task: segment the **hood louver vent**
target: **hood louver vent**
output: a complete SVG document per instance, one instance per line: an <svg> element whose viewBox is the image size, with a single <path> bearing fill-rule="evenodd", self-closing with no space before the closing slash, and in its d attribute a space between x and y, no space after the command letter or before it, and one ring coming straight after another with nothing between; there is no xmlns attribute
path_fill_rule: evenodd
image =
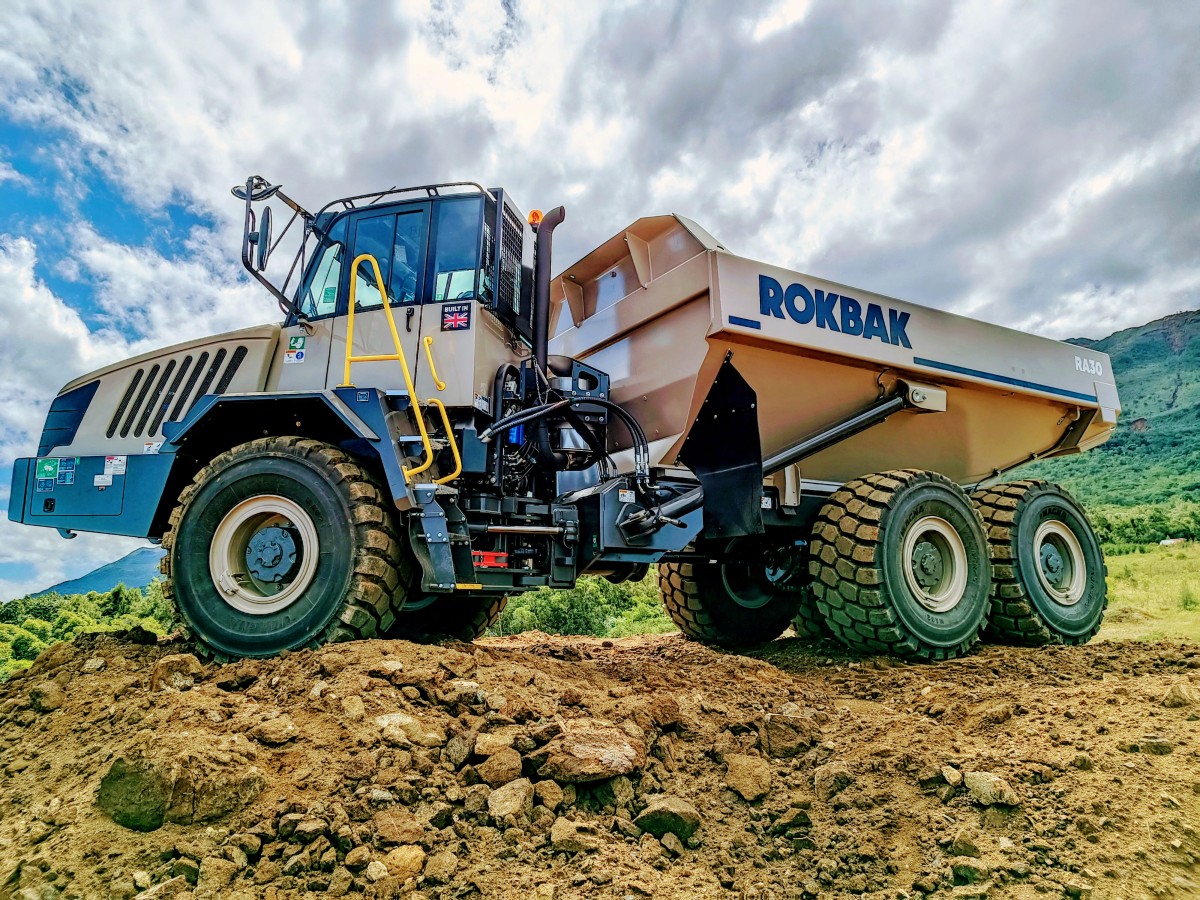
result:
<svg viewBox="0 0 1200 900"><path fill-rule="evenodd" d="M179 421L199 398L210 392L219 395L227 391L248 352L247 346L237 346L231 354L224 346L211 355L205 350L196 358L189 354L153 364L150 368L140 367L135 370L107 428L107 437L111 438L119 432L121 437L157 437L164 422Z"/></svg>

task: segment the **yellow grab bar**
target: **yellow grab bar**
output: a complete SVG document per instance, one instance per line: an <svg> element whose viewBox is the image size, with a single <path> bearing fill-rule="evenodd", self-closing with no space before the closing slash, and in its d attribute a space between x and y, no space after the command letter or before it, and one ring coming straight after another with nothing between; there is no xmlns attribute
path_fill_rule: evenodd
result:
<svg viewBox="0 0 1200 900"><path fill-rule="evenodd" d="M439 391L445 391L446 385L439 377L436 371L432 352L433 336L428 335L424 337L423 342L429 363L431 375L436 386Z"/></svg>
<svg viewBox="0 0 1200 900"><path fill-rule="evenodd" d="M401 467L407 483L410 476L426 471L434 463L434 453L420 406L417 401L415 387L384 288L382 276L376 259L370 254L361 254L354 259L351 267L344 379L340 387L354 387L350 380L352 362L396 360L400 362L406 388L413 408L425 455L423 463L415 468ZM356 357L352 355L353 330L356 301L357 272L359 264L367 260L372 267L395 348L396 354L380 355L371 355ZM456 461L458 461L458 451L451 434L450 439ZM453 477L457 477L461 467L460 461ZM442 411L443 420L447 418L443 406Z"/></svg>
<svg viewBox="0 0 1200 900"><path fill-rule="evenodd" d="M462 470L462 462L459 450L456 443L446 409L442 401L436 398L429 398L426 402L437 407L440 412L442 421L445 429L455 465L454 470L450 474L433 480L437 484L444 484L457 478Z"/></svg>

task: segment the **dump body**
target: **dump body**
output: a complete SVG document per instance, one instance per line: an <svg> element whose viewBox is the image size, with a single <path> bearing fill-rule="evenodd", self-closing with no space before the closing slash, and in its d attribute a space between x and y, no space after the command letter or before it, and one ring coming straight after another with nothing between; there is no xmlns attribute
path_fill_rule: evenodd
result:
<svg viewBox="0 0 1200 900"><path fill-rule="evenodd" d="M1121 406L1106 354L864 291L733 255L696 224L676 215L640 219L554 279L551 352L579 359L610 373L613 398L638 418L652 442L653 463L673 465L726 356L755 391L763 457L767 457L867 405L901 378L946 389L946 411L932 414L911 409L802 462L805 482L841 483L869 472L910 467L938 471L962 484L973 484L1034 458L1076 452L1104 442L1112 433ZM613 449L622 449L623 433L616 432Z"/></svg>

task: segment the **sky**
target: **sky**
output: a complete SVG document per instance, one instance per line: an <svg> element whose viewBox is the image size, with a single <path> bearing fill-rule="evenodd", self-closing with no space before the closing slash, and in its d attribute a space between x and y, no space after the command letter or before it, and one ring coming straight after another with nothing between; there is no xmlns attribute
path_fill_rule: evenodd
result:
<svg viewBox="0 0 1200 900"><path fill-rule="evenodd" d="M568 3L537 0L398 0L394 2L167 2L7 0L0 25L0 379L0 502L6 508L13 458L34 455L46 408L61 384L113 360L189 338L279 318L272 299L244 276L238 260L242 211L229 186L260 173L312 210L335 198L399 185L471 180L507 189L524 209L566 205L567 221L555 234L559 269L641 216L675 211L696 220L736 253L896 297L1057 338L1096 337L1200 304L1200 7L1194 3L793 0ZM0 599L79 575L140 545L130 539L85 535L66 543L54 531L0 522Z"/></svg>

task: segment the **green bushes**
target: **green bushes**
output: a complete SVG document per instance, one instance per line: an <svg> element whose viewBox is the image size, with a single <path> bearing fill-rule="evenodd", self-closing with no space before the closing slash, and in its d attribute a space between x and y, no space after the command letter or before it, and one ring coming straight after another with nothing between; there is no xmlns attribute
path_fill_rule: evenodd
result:
<svg viewBox="0 0 1200 900"><path fill-rule="evenodd" d="M55 642L72 639L81 632L119 630L140 626L161 634L175 626L175 608L163 595L160 583L154 582L143 590L119 585L111 591L63 596L55 593L34 597L27 596L0 605L0 679L6 678L14 671L27 666L47 647Z"/></svg>
<svg viewBox="0 0 1200 900"><path fill-rule="evenodd" d="M512 597L493 630L493 634L505 635L534 630L555 634L606 636L618 637L632 634L669 632L676 629L663 610L652 571L643 580L613 584L602 577L583 576L573 590L553 590L545 587Z"/></svg>

